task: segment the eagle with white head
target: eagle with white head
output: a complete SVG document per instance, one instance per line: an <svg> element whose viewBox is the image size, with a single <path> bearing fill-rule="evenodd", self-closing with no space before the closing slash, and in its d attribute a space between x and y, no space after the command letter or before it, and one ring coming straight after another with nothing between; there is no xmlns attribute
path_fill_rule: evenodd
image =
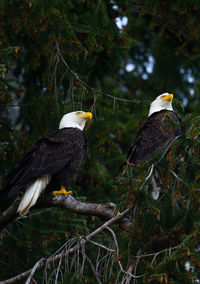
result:
<svg viewBox="0 0 200 284"><path fill-rule="evenodd" d="M173 110L172 106L173 94L164 93L158 96L150 105L149 114L147 119L144 123L140 128L128 152L127 158L127 162L132 164L134 166L143 161L152 157L157 151L160 148L165 150L174 139L181 134L180 119L176 113ZM172 122L175 124L171 126Z"/></svg>
<svg viewBox="0 0 200 284"><path fill-rule="evenodd" d="M179 116L174 112L172 106L173 94L163 93L156 98L150 105L148 118L140 128L128 152L127 157L127 163L133 166L133 167L146 160L153 157L159 149L164 153L165 153L171 144L177 137L181 135L181 131L180 120ZM156 193L151 195L156 199L158 198L159 194Z"/></svg>
<svg viewBox="0 0 200 284"><path fill-rule="evenodd" d="M35 145L32 150L28 152L12 171L7 175L0 189L0 197L2 202L9 203L15 197L18 192L24 192L17 211L20 215L25 215L36 202L40 195L47 186L53 184L58 186L57 190L53 191L53 195L60 194L69 194L70 181L77 173L81 163L84 159L87 147L86 139L83 130L87 121L92 118L92 112L76 111L64 115L60 122L59 129L47 136L39 140Z"/></svg>

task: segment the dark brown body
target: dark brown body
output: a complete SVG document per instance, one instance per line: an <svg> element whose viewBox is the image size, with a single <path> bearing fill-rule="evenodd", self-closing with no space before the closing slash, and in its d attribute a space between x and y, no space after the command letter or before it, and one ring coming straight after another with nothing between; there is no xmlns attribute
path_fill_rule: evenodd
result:
<svg viewBox="0 0 200 284"><path fill-rule="evenodd" d="M70 181L78 171L81 163L85 156L87 145L85 136L83 132L77 128L64 128L54 132L46 137L38 141L31 151L27 153L14 169L7 175L0 190L0 196L1 200L10 199L17 193L20 191L24 192L26 186L34 181L39 177L46 175L51 175L52 179L51 182L55 182L68 188L70 185Z"/></svg>
<svg viewBox="0 0 200 284"><path fill-rule="evenodd" d="M165 151L170 144L175 138L181 134L180 119L176 113L172 111L168 110L161 110L161 111L153 113L145 122L141 127L138 132L136 137L131 146L128 152L127 158L127 162L132 163L133 166L147 159L152 158L159 149Z"/></svg>

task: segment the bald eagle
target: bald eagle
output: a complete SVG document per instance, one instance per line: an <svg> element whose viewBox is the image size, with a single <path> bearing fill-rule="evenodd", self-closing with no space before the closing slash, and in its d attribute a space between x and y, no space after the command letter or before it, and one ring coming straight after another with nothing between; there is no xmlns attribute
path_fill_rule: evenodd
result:
<svg viewBox="0 0 200 284"><path fill-rule="evenodd" d="M139 130L128 152L127 158L127 162L133 164L131 165L136 165L141 162L154 156L158 149L162 149L165 151L175 138L181 134L180 119L176 113L173 110L172 106L173 94L164 93L160 95L151 103L147 120L144 123Z"/></svg>
<svg viewBox="0 0 200 284"><path fill-rule="evenodd" d="M39 140L32 149L23 158L11 172L6 177L0 189L0 195L1 201L6 199L7 202L12 199L18 192L24 192L17 211L20 215L25 215L36 202L42 192L47 186L49 183L56 184L60 187L52 193L55 195L58 194L67 194L72 192L70 191L65 191L70 188L70 181L76 174L82 161L84 159L87 147L86 139L83 131L86 121L92 118L92 112L75 111L64 115L60 121L59 130L58 130Z"/></svg>
<svg viewBox="0 0 200 284"><path fill-rule="evenodd" d="M174 112L172 106L173 94L163 93L156 98L150 105L149 114L147 119L144 123L140 128L128 152L127 157L127 163L134 167L146 160L154 156L158 150L162 151L164 155L170 145L181 133L180 119L178 115ZM151 196L155 199L157 199L159 195L159 188L156 189L156 184L153 176L152 182L154 187L154 191Z"/></svg>

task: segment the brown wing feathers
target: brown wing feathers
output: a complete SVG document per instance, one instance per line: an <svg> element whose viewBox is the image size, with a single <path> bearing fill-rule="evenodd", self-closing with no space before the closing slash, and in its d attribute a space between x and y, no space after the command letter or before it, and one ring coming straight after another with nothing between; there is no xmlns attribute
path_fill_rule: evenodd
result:
<svg viewBox="0 0 200 284"><path fill-rule="evenodd" d="M86 142L85 137L83 131L76 128L64 128L54 132L48 136L38 141L31 151L27 153L24 157L5 179L2 187L0 191L8 198L12 197L15 194L25 186L30 183L38 177L48 174L53 174L65 168L67 170L66 166L68 163L70 168L70 161L78 159L77 164L79 166L85 155L86 147Z"/></svg>
<svg viewBox="0 0 200 284"><path fill-rule="evenodd" d="M137 135L128 152L127 161L136 165L141 162L151 157L156 153L159 148L164 149L178 136L181 134L181 127L176 123L180 123L180 119L175 112L168 110L162 110L154 113L150 116L142 126L139 131Z"/></svg>

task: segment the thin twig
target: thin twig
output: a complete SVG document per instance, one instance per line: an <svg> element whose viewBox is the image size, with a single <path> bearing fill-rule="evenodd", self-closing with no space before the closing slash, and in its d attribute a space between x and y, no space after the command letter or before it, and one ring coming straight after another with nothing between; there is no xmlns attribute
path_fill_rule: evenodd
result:
<svg viewBox="0 0 200 284"><path fill-rule="evenodd" d="M118 260L118 263L121 271L127 276L129 276L130 279L131 277L135 279L143 277L144 275L137 276L132 274L131 272L127 271L126 272L123 268L120 260ZM107 227L105 228L111 233L114 240L115 245L117 250L117 256L119 256L119 248L117 238L115 233L111 228Z"/></svg>
<svg viewBox="0 0 200 284"><path fill-rule="evenodd" d="M139 258L137 259L136 260L134 270L134 275L136 275L137 269L138 264L140 260L140 258ZM138 257L140 255L142 250L140 249L137 253ZM134 280L134 284L136 282L135 278Z"/></svg>
<svg viewBox="0 0 200 284"><path fill-rule="evenodd" d="M95 245L96 246L97 246L101 248L110 252L116 252L116 251L105 246L96 242L90 240L89 242Z"/></svg>
<svg viewBox="0 0 200 284"><path fill-rule="evenodd" d="M80 246L84 244L84 245L97 235L107 228L109 226L120 221L122 219L128 214L131 209L132 208L128 208L121 213L119 213L114 217L105 223L97 229L85 237L82 237L78 239L78 243L73 247L69 249L63 253L63 250L61 253L54 255L50 256L46 261L46 262L42 259L37 262L36 269L38 270L42 269L45 265L45 263L49 263L48 264L48 268L46 265L46 269L48 269L50 264L54 264L55 262L60 261L61 257L72 254L76 252L80 249ZM16 276L6 280L0 282L0 284L5 284L14 283L25 278L29 276L33 270L33 268L32 268Z"/></svg>
<svg viewBox="0 0 200 284"><path fill-rule="evenodd" d="M92 238L97 234L105 229L112 224L117 222L118 221L122 219L130 212L132 208L129 208L125 210L121 213L119 213L114 217L105 223L100 227L87 236L86 239L88 241Z"/></svg>
<svg viewBox="0 0 200 284"><path fill-rule="evenodd" d="M55 283L57 283L58 275L59 277L59 272L61 271L60 268L62 262L63 254L64 256L64 251L63 251L61 256L59 262L57 269L55 280Z"/></svg>
<svg viewBox="0 0 200 284"><path fill-rule="evenodd" d="M134 256L131 257L135 258L144 258L152 256L155 256L156 254L156 256L161 253L177 249L178 248L182 245L180 244L174 247L167 248L155 253L146 254L137 256L138 255Z"/></svg>
<svg viewBox="0 0 200 284"><path fill-rule="evenodd" d="M149 175L145 178L145 181L149 179L151 177L154 167L154 162L150 167Z"/></svg>
<svg viewBox="0 0 200 284"><path fill-rule="evenodd" d="M112 98L113 100L117 100L132 103L140 103L140 101L135 99L136 100L132 100L120 98L114 96L103 92L103 91L95 89L80 79L78 75L70 68L63 56L60 50L60 48L57 40L56 42L56 47L59 55L64 64L67 68L69 71L80 84L91 91L102 95L105 96Z"/></svg>
<svg viewBox="0 0 200 284"><path fill-rule="evenodd" d="M116 235L112 229L108 227L105 228L111 233L111 234L113 238L116 248L117 252L117 256L119 256L119 249L118 242L116 236Z"/></svg>
<svg viewBox="0 0 200 284"><path fill-rule="evenodd" d="M122 272L127 275L128 275L134 279L137 279L142 277L145 275L140 275L138 276L134 275L131 273L124 270L122 266L121 261L118 261L119 266L121 271Z"/></svg>
<svg viewBox="0 0 200 284"><path fill-rule="evenodd" d="M86 254L86 260L88 263L91 269L96 280L98 284L101 284L102 283L99 277L98 276L94 266L92 263L92 262L88 256Z"/></svg>
<svg viewBox="0 0 200 284"><path fill-rule="evenodd" d="M125 284L129 284L131 280L131 279L130 275L127 275L126 273L125 278L123 282ZM132 262L129 266L129 268L127 270L128 273L132 273L134 266L134 265ZM135 282L135 279L134 280Z"/></svg>
<svg viewBox="0 0 200 284"><path fill-rule="evenodd" d="M176 173L172 170L169 171L174 175L174 177L180 181L181 182L187 185Z"/></svg>

